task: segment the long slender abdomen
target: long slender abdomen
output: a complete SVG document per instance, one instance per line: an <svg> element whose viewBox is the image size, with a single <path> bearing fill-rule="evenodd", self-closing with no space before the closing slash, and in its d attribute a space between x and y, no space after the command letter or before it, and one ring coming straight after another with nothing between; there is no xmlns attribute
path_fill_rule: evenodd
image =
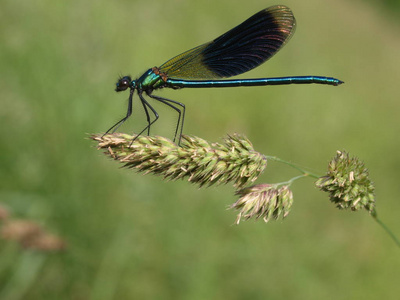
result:
<svg viewBox="0 0 400 300"><path fill-rule="evenodd" d="M187 80L171 79L167 79L166 83L168 87L175 88L195 88L228 87L251 86L281 85L296 84L321 84L337 86L344 82L340 80L335 78L330 77L314 76L294 76L292 77L283 77L267 78L247 79L225 80Z"/></svg>

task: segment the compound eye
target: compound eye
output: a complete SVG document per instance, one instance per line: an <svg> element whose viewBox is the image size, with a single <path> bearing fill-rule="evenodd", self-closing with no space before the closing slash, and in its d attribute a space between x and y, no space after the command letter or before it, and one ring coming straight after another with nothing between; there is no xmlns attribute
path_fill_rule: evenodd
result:
<svg viewBox="0 0 400 300"><path fill-rule="evenodd" d="M131 78L129 76L125 76L125 77L119 79L117 83L116 84L116 89L114 90L118 91L116 92L123 91L129 88L131 83Z"/></svg>

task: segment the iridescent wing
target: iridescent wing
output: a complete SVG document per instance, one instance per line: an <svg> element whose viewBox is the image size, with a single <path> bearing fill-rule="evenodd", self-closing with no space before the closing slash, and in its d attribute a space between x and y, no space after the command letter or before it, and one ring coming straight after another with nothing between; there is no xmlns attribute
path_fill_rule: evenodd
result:
<svg viewBox="0 0 400 300"><path fill-rule="evenodd" d="M160 66L159 70L170 78L179 79L206 79L230 77L244 73L258 66L263 63L271 57L283 47L293 34L296 26L294 15L288 7L281 5L277 5L268 8L257 13L239 25L212 41L189 50L171 59Z"/></svg>

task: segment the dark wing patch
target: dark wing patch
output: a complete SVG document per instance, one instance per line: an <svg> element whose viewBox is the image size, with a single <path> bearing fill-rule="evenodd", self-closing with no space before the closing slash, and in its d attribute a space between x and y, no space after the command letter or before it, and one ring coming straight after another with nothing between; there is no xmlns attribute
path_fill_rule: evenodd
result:
<svg viewBox="0 0 400 300"><path fill-rule="evenodd" d="M239 25L212 41L187 51L173 58L165 63L160 67L160 71L166 74L169 78L192 79L207 79L229 77L241 74L250 70L258 66L263 63L271 57L288 41L295 31L295 19L292 12L288 7L281 5L276 5L268 8L257 13Z"/></svg>

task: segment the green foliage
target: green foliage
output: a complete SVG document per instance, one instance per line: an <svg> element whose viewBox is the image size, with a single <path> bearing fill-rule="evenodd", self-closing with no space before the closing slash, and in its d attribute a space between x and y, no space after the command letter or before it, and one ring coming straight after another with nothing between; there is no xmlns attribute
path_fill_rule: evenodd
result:
<svg viewBox="0 0 400 300"><path fill-rule="evenodd" d="M327 202L327 196L306 184L292 187L297 199L284 222L244 222L239 226L231 226L236 213L225 209L236 199L230 186L201 189L183 182L167 182L118 168L115 163L104 158L87 138L87 133L103 132L126 113L126 95L114 93L114 84L119 74L137 76L150 67L157 66L178 53L212 39L260 9L276 4L257 1L236 4L231 1L18 1L4 0L0 12L0 99L1 103L0 150L0 202L8 208L11 218L31 221L64 240L66 249L53 253L27 250L14 242L0 240L0 299L325 299L395 299L400 294L398 249L365 214L339 213ZM335 76L347 82L339 87L305 86L159 91L160 95L183 102L187 107L185 134L200 136L208 140L218 140L227 133L242 133L249 137L258 151L289 159L323 172L328 159L336 149L345 148L363 159L375 179L377 208L383 219L394 229L400 228L399 175L399 96L398 23L392 23L372 7L346 1L285 1L295 14L298 24L297 31L285 48L266 64L243 76L249 78L264 76L309 75ZM173 137L176 114L164 109L152 134ZM124 132L134 132L144 127L143 108L135 102L133 120L120 129ZM288 177L288 171L272 162L260 182L276 182Z"/></svg>

